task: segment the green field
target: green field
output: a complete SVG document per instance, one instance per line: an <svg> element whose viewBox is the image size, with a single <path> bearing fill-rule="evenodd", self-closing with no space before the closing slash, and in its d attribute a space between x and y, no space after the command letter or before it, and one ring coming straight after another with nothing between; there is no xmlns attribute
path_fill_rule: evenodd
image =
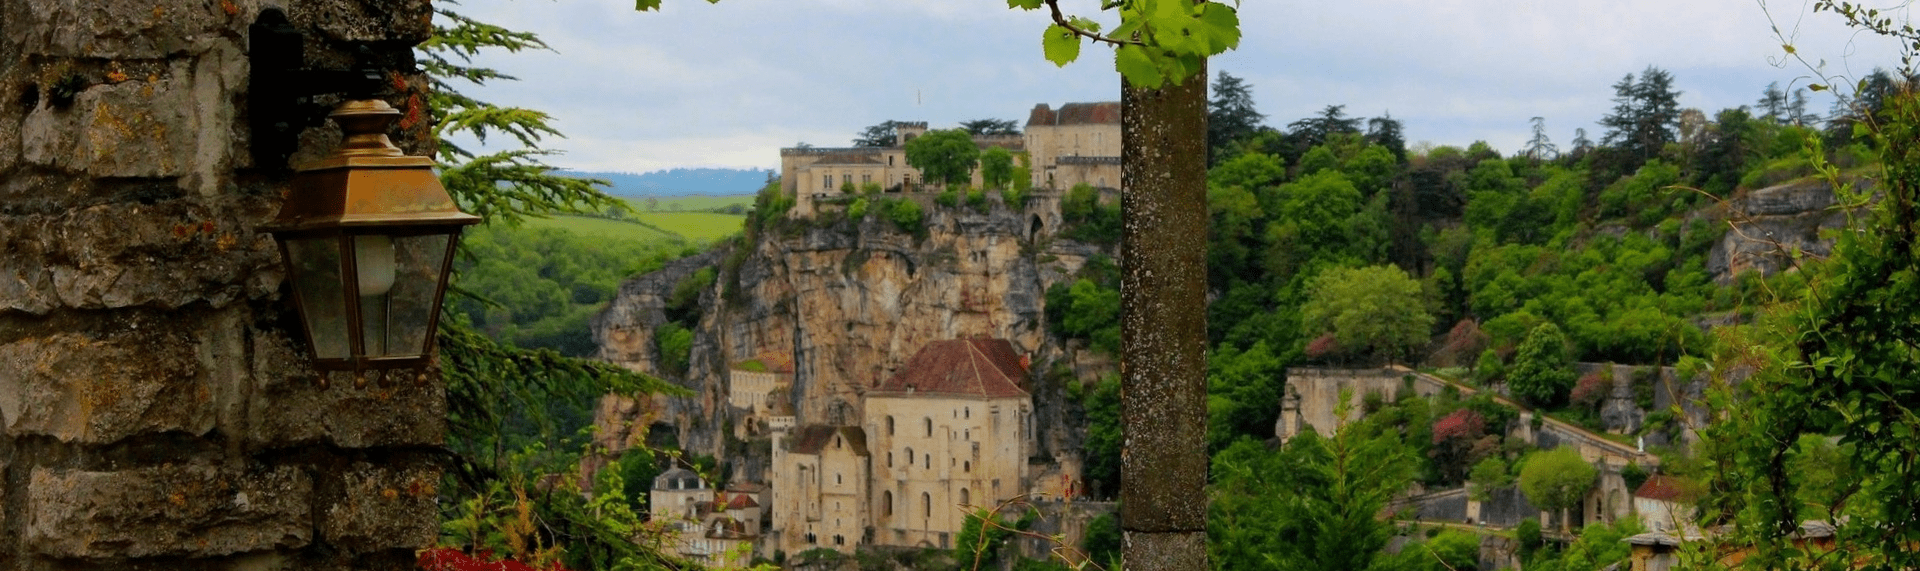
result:
<svg viewBox="0 0 1920 571"><path fill-rule="evenodd" d="M638 223L595 218L562 215L549 218L530 218L525 221L526 227L539 228L558 228L571 231L586 237L628 240L649 243L669 241L677 237L673 231L666 232Z"/></svg>
<svg viewBox="0 0 1920 571"><path fill-rule="evenodd" d="M715 196L696 195L694 196L666 197L623 197L637 211L678 212L711 210L733 205L751 206L754 197L749 195Z"/></svg>
<svg viewBox="0 0 1920 571"><path fill-rule="evenodd" d="M712 242L741 232L746 216L700 212L642 212L633 215L639 220L685 237L690 241L699 242Z"/></svg>

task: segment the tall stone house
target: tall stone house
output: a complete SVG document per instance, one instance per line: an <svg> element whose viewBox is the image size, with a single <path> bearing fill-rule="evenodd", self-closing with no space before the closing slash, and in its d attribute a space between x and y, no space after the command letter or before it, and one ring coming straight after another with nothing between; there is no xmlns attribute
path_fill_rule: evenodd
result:
<svg viewBox="0 0 1920 571"><path fill-rule="evenodd" d="M761 535L765 511L762 501L764 489L750 484L736 484L724 490L712 488L696 472L676 466L654 478L649 495L650 516L654 521L666 523L674 533L671 549L677 554L711 568L744 569L750 563Z"/></svg>
<svg viewBox="0 0 1920 571"><path fill-rule="evenodd" d="M1068 103L1056 111L1044 102L1035 106L1021 135L976 135L973 140L979 148L1000 147L1027 154L1032 166L1034 188L1066 189L1084 183L1100 188L1117 188L1120 180L1120 102ZM919 170L907 164L903 146L929 130L926 122L896 122L896 142L888 147L799 147L780 149L782 190L796 198L795 215L812 215L816 199L841 195L844 187L858 188L872 182L891 192L913 191L925 179ZM977 187L984 183L977 168L970 183Z"/></svg>
<svg viewBox="0 0 1920 571"><path fill-rule="evenodd" d="M862 545L950 548L971 510L994 505L1024 493L1028 487L1028 454L1036 445L1032 398L1025 388L1029 363L1006 339L977 338L936 341L925 346L888 380L864 394L859 426L808 425L774 437L772 528L765 548L793 553L823 547L850 553Z"/></svg>

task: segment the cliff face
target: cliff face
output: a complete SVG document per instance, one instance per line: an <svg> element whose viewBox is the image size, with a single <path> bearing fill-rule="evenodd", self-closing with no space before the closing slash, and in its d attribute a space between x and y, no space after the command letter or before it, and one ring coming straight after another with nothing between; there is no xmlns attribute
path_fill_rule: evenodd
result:
<svg viewBox="0 0 1920 571"><path fill-rule="evenodd" d="M1728 284L1742 272L1756 270L1768 275L1789 268L1792 253L1799 252L1824 257L1832 251L1833 240L1819 235L1822 231L1839 229L1846 224L1846 212L1831 208L1835 202L1833 188L1822 180L1790 183L1753 191L1728 203L1729 217L1733 228L1713 245L1708 261L1708 270L1718 283Z"/></svg>
<svg viewBox="0 0 1920 571"><path fill-rule="evenodd" d="M664 299L679 280L703 267L722 266L717 282L702 295L689 372L679 383L697 392L692 398L661 400L663 423L670 422L687 450L725 456L728 365L767 354L792 355L794 371L789 400L799 423L858 423L861 393L883 381L920 347L933 340L982 336L1008 339L1020 353L1031 355L1036 374L1073 357L1045 332L1044 289L1076 272L1091 257L1112 252L1055 237L1060 221L1057 197L1040 194L1023 207L1008 207L993 196L985 212L965 206L938 207L928 195L907 195L905 199L922 201L926 230L921 236L901 231L877 213L857 222L831 212L816 219L780 220L737 253L731 246L629 281L594 326L603 359L657 375L652 329L664 321ZM1041 418L1039 426L1053 427L1039 456L1077 447L1077 432L1062 429L1069 407L1047 401L1063 398L1057 387L1033 386L1037 409L1055 411L1055 419Z"/></svg>

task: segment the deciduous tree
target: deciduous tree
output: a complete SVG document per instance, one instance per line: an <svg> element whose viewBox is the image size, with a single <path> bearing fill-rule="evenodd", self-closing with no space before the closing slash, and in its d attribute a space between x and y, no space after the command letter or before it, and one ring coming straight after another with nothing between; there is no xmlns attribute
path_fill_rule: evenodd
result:
<svg viewBox="0 0 1920 571"><path fill-rule="evenodd" d="M1580 503L1596 482L1598 470L1582 458L1578 450L1572 447L1564 446L1547 451L1534 453L1526 459L1519 477L1519 483L1522 491L1533 505L1546 510L1563 512L1562 518L1563 530L1567 525L1566 510Z"/></svg>
<svg viewBox="0 0 1920 571"><path fill-rule="evenodd" d="M1564 404L1577 378L1567 355L1567 340L1559 328L1551 322L1544 322L1530 330L1515 355L1512 366L1506 372L1509 389L1516 398L1534 407L1554 407Z"/></svg>
<svg viewBox="0 0 1920 571"><path fill-rule="evenodd" d="M1395 266L1381 265L1358 268L1333 268L1322 273L1310 284L1307 303L1302 306L1302 321L1306 338L1312 338L1324 333L1332 333L1346 352L1394 361L1402 358L1426 343L1434 319L1425 310L1420 283Z"/></svg>
<svg viewBox="0 0 1920 571"><path fill-rule="evenodd" d="M925 180L945 185L966 184L980 156L980 151L966 131L956 129L952 130L932 130L906 143L904 150L907 163L920 170Z"/></svg>

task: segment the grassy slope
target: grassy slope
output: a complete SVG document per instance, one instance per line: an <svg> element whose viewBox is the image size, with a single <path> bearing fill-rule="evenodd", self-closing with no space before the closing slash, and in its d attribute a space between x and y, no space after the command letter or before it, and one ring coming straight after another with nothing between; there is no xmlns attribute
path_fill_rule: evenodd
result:
<svg viewBox="0 0 1920 571"><path fill-rule="evenodd" d="M681 212L677 213L661 212L639 212L634 215L639 220L685 237L693 242L712 242L741 232L745 216L702 212Z"/></svg>
<svg viewBox="0 0 1920 571"><path fill-rule="evenodd" d="M558 228L571 231L586 237L612 239L631 240L643 243L665 242L680 238L680 236L640 224L606 219L570 216L555 216L550 218L540 219L527 219L525 226L537 228L545 227Z"/></svg>
<svg viewBox="0 0 1920 571"><path fill-rule="evenodd" d="M752 205L754 195L717 196L706 196L702 195L675 197L655 197L658 212L673 212L673 206L678 206L680 211L692 211L709 210L736 204L746 206ZM648 212L648 197L623 197L637 212Z"/></svg>

